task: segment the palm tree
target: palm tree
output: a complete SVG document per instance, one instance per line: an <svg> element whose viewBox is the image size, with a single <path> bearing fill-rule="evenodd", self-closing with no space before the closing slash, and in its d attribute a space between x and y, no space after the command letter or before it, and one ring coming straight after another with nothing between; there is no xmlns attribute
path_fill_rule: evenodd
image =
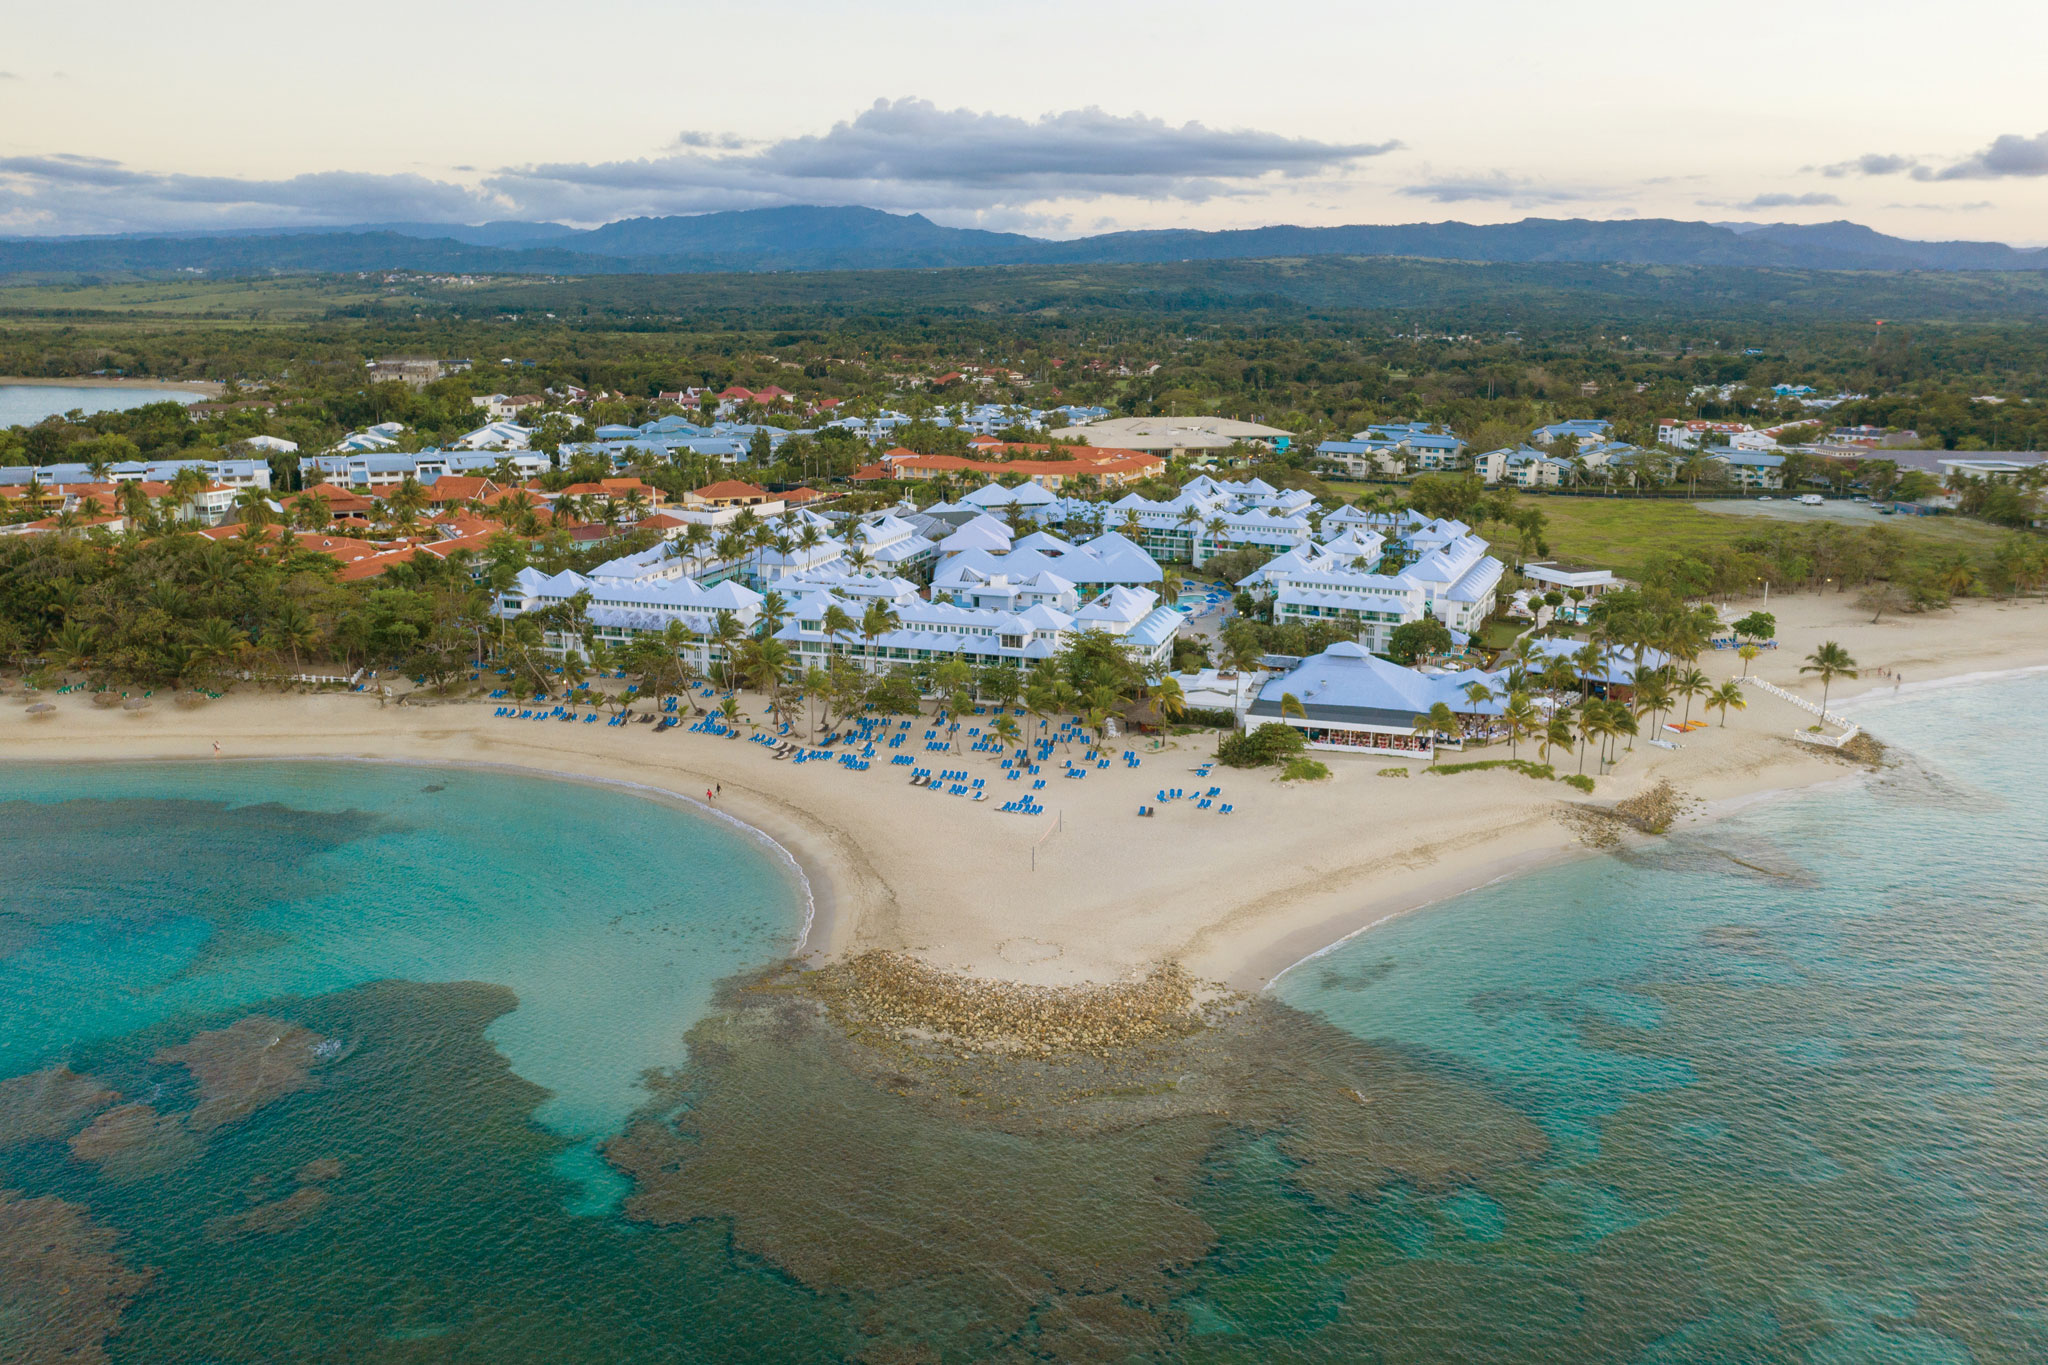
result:
<svg viewBox="0 0 2048 1365"><path fill-rule="evenodd" d="M1635 687L1633 705L1629 708L1635 717L1650 715L1655 726L1655 717L1667 711L1673 703L1673 695L1661 676L1653 673L1642 678Z"/></svg>
<svg viewBox="0 0 2048 1365"><path fill-rule="evenodd" d="M772 638L789 617L789 605L786 598L779 592L772 590L764 594L757 622L757 634L763 638Z"/></svg>
<svg viewBox="0 0 2048 1365"><path fill-rule="evenodd" d="M1975 585L1977 572L1968 552L1958 551L1953 557L1938 567L1935 576L1943 590L1953 596L1964 595ZM1846 676L1855 677L1854 672Z"/></svg>
<svg viewBox="0 0 2048 1365"><path fill-rule="evenodd" d="M1824 643L1807 658L1807 662L1798 670L1803 674L1818 674L1822 679L1824 688L1821 709L1825 713L1833 679L1843 677L1853 680L1859 676L1856 662L1840 644L1831 641Z"/></svg>
<svg viewBox="0 0 2048 1365"><path fill-rule="evenodd" d="M1428 735L1430 744L1430 766L1435 767L1438 750L1436 736L1455 732L1458 727L1458 720L1446 703L1438 702L1432 706L1427 714L1416 715L1410 733L1419 736Z"/></svg>
<svg viewBox="0 0 2048 1365"><path fill-rule="evenodd" d="M1571 722L1562 714L1555 714L1536 734L1539 750L1539 757L1547 761L1550 753L1558 747L1569 751L1574 748L1574 736ZM1583 770L1583 756L1579 767Z"/></svg>
<svg viewBox="0 0 2048 1365"><path fill-rule="evenodd" d="M1518 739L1538 731L1538 716L1527 694L1517 691L1511 693L1501 716L1509 733L1511 748L1511 758L1518 758Z"/></svg>
<svg viewBox="0 0 2048 1365"><path fill-rule="evenodd" d="M1478 713L1484 705L1494 700L1497 695L1489 685L1481 681L1475 681L1466 685L1462 690L1474 713Z"/></svg>
<svg viewBox="0 0 2048 1365"><path fill-rule="evenodd" d="M770 709L780 716L780 696L784 679L792 663L792 656L786 643L772 638L761 638L749 642L743 649L743 675L748 685L769 698Z"/></svg>
<svg viewBox="0 0 2048 1365"><path fill-rule="evenodd" d="M882 636L897 629L900 624L900 615L889 603L880 599L873 599L863 613L858 628L866 643L867 653L871 659L875 654L875 642Z"/></svg>
<svg viewBox="0 0 2048 1365"><path fill-rule="evenodd" d="M246 526L262 527L272 521L273 513L264 490L252 487L243 489L234 499L240 522Z"/></svg>
<svg viewBox="0 0 2048 1365"><path fill-rule="evenodd" d="M1605 707L1608 732L1611 738L1626 738L1630 740L1629 748L1632 752L1632 741L1639 733L1637 718L1627 707L1618 703L1607 703ZM1610 766L1613 760L1610 749Z"/></svg>
<svg viewBox="0 0 2048 1365"><path fill-rule="evenodd" d="M1699 668L1693 667L1681 672L1672 684L1672 691L1678 696L1684 697L1686 704L1682 724L1689 724L1690 707L1694 698L1711 694L1714 689L1710 679Z"/></svg>
<svg viewBox="0 0 2048 1365"><path fill-rule="evenodd" d="M1604 738L1608 732L1604 707L1587 700L1576 709L1574 720L1574 726L1578 740L1579 766L1578 771L1582 776L1585 747L1595 738Z"/></svg>
<svg viewBox="0 0 2048 1365"><path fill-rule="evenodd" d="M1306 721L1305 711L1299 699L1292 692L1283 692L1279 702L1280 715L1284 719L1291 717ZM1426 720L1428 717L1418 717L1417 720Z"/></svg>
<svg viewBox="0 0 2048 1365"><path fill-rule="evenodd" d="M1721 727L1725 728L1727 711L1732 708L1738 710L1746 709L1746 698L1739 683L1731 679L1708 693L1703 709L1717 709L1721 711Z"/></svg>
<svg viewBox="0 0 2048 1365"><path fill-rule="evenodd" d="M1588 639L1583 648L1577 652L1572 661L1577 670L1582 702L1590 697L1590 690L1593 680L1604 675L1606 664L1606 652L1601 641L1596 637Z"/></svg>
<svg viewBox="0 0 2048 1365"><path fill-rule="evenodd" d="M1151 686L1151 699L1153 708L1163 721L1171 721L1185 714L1187 708L1184 691L1176 678L1169 674L1162 677Z"/></svg>
<svg viewBox="0 0 2048 1365"><path fill-rule="evenodd" d="M710 636L710 644L717 649L722 663L722 685L729 689L735 685L735 648L744 637L744 629L730 611L721 611L716 614Z"/></svg>
<svg viewBox="0 0 2048 1365"><path fill-rule="evenodd" d="M842 641L844 637L855 633L859 627L854 617L835 601L823 614L821 624L823 632L829 640L836 642Z"/></svg>
<svg viewBox="0 0 2048 1365"><path fill-rule="evenodd" d="M1745 643L1739 646L1737 653L1743 662L1742 676L1746 678L1748 674L1750 663L1761 654L1761 647L1753 643Z"/></svg>

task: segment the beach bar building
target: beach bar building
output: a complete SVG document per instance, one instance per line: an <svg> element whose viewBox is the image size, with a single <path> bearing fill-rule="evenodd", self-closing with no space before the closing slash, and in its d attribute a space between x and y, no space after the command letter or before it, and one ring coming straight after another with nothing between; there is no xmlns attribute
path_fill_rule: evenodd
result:
<svg viewBox="0 0 2048 1365"><path fill-rule="evenodd" d="M1471 670L1452 673L1427 673L1375 657L1362 644L1346 641L1334 645L1266 682L1248 710L1247 726L1273 721L1301 730L1310 748L1327 751L1381 753L1398 757L1431 758L1440 743L1462 748L1465 732L1483 728L1504 709L1505 675ZM1415 731L1415 721L1440 702L1460 718L1460 735L1443 737ZM1474 682L1484 683L1495 695L1491 700L1474 704L1465 690ZM1284 714L1283 699L1291 696L1300 704L1301 714Z"/></svg>

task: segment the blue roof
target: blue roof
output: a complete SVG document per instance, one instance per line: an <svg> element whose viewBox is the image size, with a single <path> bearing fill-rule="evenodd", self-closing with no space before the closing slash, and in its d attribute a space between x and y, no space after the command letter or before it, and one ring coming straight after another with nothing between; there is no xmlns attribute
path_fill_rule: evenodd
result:
<svg viewBox="0 0 2048 1365"><path fill-rule="evenodd" d="M1265 683L1250 710L1252 716L1278 717L1283 694L1293 694L1308 720L1335 720L1409 727L1416 715L1426 713L1439 701L1461 714L1499 713L1505 705L1503 675L1471 671L1453 674L1428 674L1380 659L1355 642L1341 642L1300 663L1293 671ZM1464 688L1474 681L1485 682L1497 694L1492 700L1475 706L1465 695Z"/></svg>

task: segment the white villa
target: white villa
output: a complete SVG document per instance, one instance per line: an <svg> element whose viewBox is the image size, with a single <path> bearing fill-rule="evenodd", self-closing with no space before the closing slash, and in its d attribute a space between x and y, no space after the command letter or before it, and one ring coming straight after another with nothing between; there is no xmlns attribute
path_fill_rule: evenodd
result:
<svg viewBox="0 0 2048 1365"><path fill-rule="evenodd" d="M882 596L883 581L872 577L839 585L820 575L792 607L792 618L775 636L789 645L800 666L820 664L833 655L846 658L871 671L957 657L975 666L999 664L1022 668L1053 656L1071 635L1093 629L1122 640L1146 670L1163 669L1170 660L1173 637L1182 619L1175 610L1159 605L1158 594L1145 589L1113 588L1087 605L1061 609L1042 601L971 605L921 599L911 584L898 579L894 598ZM836 605L858 622L876 601L884 603L895 616L892 627L871 639L857 631L828 634L824 625L826 612Z"/></svg>
<svg viewBox="0 0 2048 1365"><path fill-rule="evenodd" d="M681 653L701 671L724 657L709 638L721 615L729 614L739 626L750 630L758 618L763 597L731 579L706 588L688 577L612 577L564 572L548 576L530 567L519 572L498 598L497 615L511 618L566 602L580 594L589 594L588 618L596 639L611 645L623 644L640 635L665 633L670 622L680 622L692 639ZM581 647L578 637L560 630L544 631L545 648L556 654Z"/></svg>
<svg viewBox="0 0 2048 1365"><path fill-rule="evenodd" d="M1409 513L1410 520L1392 526L1395 550L1404 564L1394 568L1386 551L1388 539L1378 531L1362 529L1354 518L1325 520L1326 542L1305 545L1279 555L1239 582L1238 587L1272 599L1275 621L1340 621L1357 626L1359 641L1378 653L1388 649L1395 626L1432 616L1456 634L1470 636L1494 610L1504 566L1488 553L1489 546L1460 521L1426 520Z"/></svg>
<svg viewBox="0 0 2048 1365"><path fill-rule="evenodd" d="M1274 554L1309 542L1314 533L1315 499L1306 490L1279 490L1259 479L1225 483L1201 475L1187 483L1171 501L1153 501L1132 493L1106 505L1067 500L1047 510L1044 519L1068 526L1099 523L1102 529L1119 532L1157 559L1183 561L1199 567L1218 554L1233 549L1257 548Z"/></svg>

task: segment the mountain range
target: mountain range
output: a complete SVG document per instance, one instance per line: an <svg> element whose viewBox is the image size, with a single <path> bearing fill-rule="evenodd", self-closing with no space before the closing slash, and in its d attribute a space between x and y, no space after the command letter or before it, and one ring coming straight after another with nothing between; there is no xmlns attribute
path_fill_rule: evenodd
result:
<svg viewBox="0 0 2048 1365"><path fill-rule="evenodd" d="M2048 249L1969 241L1925 242L1889 236L1855 223L1751 225L1654 219L1607 221L1533 218L1494 226L1454 222L1326 227L1275 226L1227 231L1163 230L1115 232L1067 240L938 225L918 214L899 215L861 207L796 206L617 221L589 230L549 223L499 222L476 225L385 223L331 228L52 238L0 238L0 274L202 273L235 276L393 269L443 273L564 274L667 274L869 270L1022 265L1121 264L1339 256L1388 256L1472 262L1725 266L1812 270L1937 271L2048 271Z"/></svg>

